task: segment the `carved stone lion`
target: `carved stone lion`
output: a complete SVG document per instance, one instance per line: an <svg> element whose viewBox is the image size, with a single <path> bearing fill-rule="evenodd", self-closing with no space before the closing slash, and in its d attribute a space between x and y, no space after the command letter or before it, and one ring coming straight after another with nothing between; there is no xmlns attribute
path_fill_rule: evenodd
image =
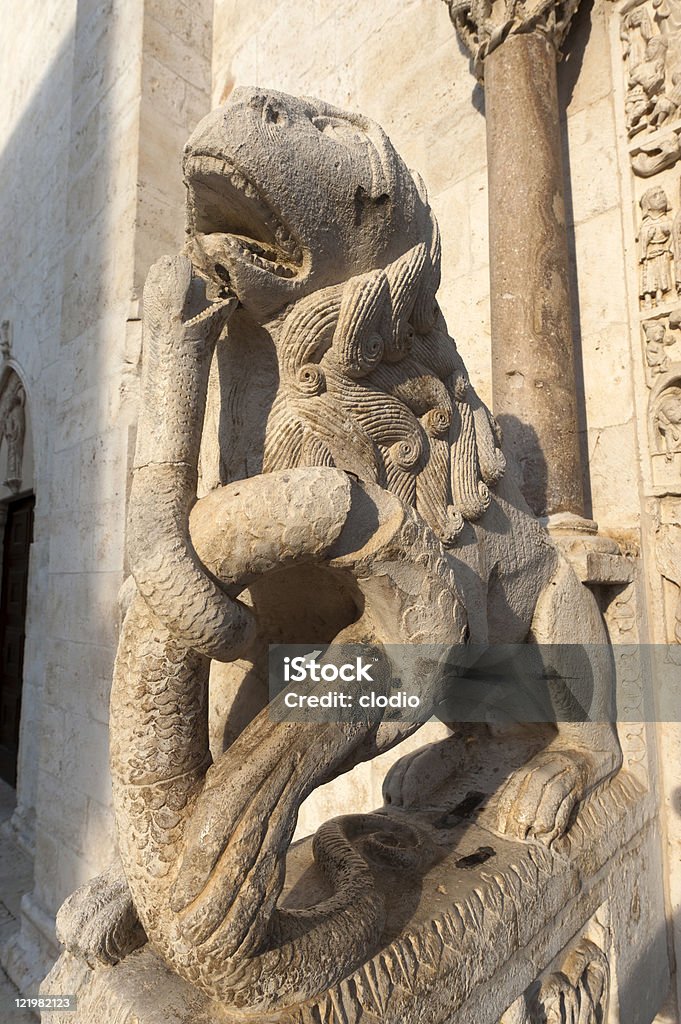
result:
<svg viewBox="0 0 681 1024"><path fill-rule="evenodd" d="M267 647L271 643L433 644L446 651L449 668L465 662L468 651L531 641L557 645L548 673L556 679L572 674L573 644L598 646L593 668L603 689L610 685L606 638L595 602L553 546L505 472L499 428L473 389L435 298L441 277L438 229L421 180L411 175L379 125L321 102L255 89L242 89L200 123L184 150L189 236L183 255L161 259L151 270L145 287L143 392L129 521L129 559L137 588L122 629L111 700L111 758L121 866L73 895L59 914L59 930L68 949L91 962L114 962L145 939L169 968L235 1015L268 1011L313 997L361 964L380 929L382 907L353 836L374 819L347 817L321 827L314 852L333 895L309 908L294 912L277 906L298 808L314 788L394 745L419 724L369 720L314 725L276 720L267 705ZM565 831L580 800L621 764L612 725L563 722L534 756L507 779L498 799L498 831L549 843ZM423 779L453 771L463 742L459 731L433 767L427 750L397 763L385 783L386 801L404 811L425 797ZM225 751L212 758L208 744L209 670L217 661L234 698Z"/></svg>

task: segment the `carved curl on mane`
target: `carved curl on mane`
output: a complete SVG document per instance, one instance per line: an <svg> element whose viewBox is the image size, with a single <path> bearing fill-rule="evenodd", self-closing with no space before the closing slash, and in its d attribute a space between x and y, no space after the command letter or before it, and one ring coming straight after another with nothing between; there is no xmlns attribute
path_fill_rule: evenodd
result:
<svg viewBox="0 0 681 1024"><path fill-rule="evenodd" d="M463 363L434 298L440 275L440 248L436 222L433 217L430 250L420 243L384 269L373 270L333 287L322 289L299 301L288 311L278 343L281 385L268 422L263 469L267 472L304 466L336 466L382 486L416 508L445 544L454 544L466 520L476 520L490 504L490 488L500 479L505 467L499 427L472 387Z"/></svg>

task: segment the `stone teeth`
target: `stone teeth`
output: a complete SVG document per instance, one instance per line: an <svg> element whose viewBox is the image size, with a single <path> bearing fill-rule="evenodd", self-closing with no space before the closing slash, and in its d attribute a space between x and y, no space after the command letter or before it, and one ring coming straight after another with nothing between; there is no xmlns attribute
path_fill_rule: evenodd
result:
<svg viewBox="0 0 681 1024"><path fill-rule="evenodd" d="M278 249L293 262L302 265L303 255L302 250L271 208L260 196L255 187L243 173L227 160L207 155L199 155L187 163L187 170L190 176L193 173L215 174L228 178L234 188L243 193L252 203L257 204L258 212L274 237ZM272 252L253 242L249 243L239 240L239 251L251 256L253 252L265 257L269 264L275 264ZM295 270L284 267L281 272L284 276L295 277Z"/></svg>

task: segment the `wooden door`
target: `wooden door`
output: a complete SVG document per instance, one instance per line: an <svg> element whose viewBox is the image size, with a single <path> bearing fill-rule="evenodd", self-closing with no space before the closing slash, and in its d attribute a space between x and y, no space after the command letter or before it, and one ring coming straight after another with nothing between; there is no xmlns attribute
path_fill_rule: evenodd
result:
<svg viewBox="0 0 681 1024"><path fill-rule="evenodd" d="M32 538L34 495L11 502L7 507L7 519L5 524L0 602L0 777L15 787L16 781L22 686L29 551Z"/></svg>

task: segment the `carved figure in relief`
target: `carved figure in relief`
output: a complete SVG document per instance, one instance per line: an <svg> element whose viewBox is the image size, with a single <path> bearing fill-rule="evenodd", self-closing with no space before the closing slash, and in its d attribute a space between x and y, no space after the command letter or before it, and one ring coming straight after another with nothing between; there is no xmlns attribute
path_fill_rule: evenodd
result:
<svg viewBox="0 0 681 1024"><path fill-rule="evenodd" d="M653 186L644 193L640 201L643 217L639 232L640 296L645 309L657 305L672 288L672 222L668 215L669 205L666 193L658 186Z"/></svg>
<svg viewBox="0 0 681 1024"><path fill-rule="evenodd" d="M0 323L0 357L4 360L8 360L11 356L11 321L5 320Z"/></svg>
<svg viewBox="0 0 681 1024"><path fill-rule="evenodd" d="M672 462L675 455L681 452L681 389L677 387L671 387L664 390L656 403L654 417L654 423L659 437L662 443L666 461Z"/></svg>
<svg viewBox="0 0 681 1024"><path fill-rule="evenodd" d="M623 48L623 55L627 63L628 72L631 73L645 58L646 45L653 36L653 24L645 5L641 4L634 6L632 10L628 10L629 5L625 4L621 19L620 30L620 37Z"/></svg>
<svg viewBox="0 0 681 1024"><path fill-rule="evenodd" d="M681 209L675 216L672 227L672 247L675 269L675 281L677 292L681 293ZM679 310L675 310L670 317L670 327L674 327L674 320L679 321ZM679 326L678 321L676 326Z"/></svg>
<svg viewBox="0 0 681 1024"><path fill-rule="evenodd" d="M610 985L610 969L606 955L596 943L584 937L567 955L557 971L550 974L519 1000L503 1016L498 1024L583 1024L606 1024Z"/></svg>
<svg viewBox="0 0 681 1024"><path fill-rule="evenodd" d="M664 349L674 344L675 339L667 331L665 324L661 321L657 320L643 323L646 346L646 362L654 374L665 372L669 365L669 358Z"/></svg>
<svg viewBox="0 0 681 1024"><path fill-rule="evenodd" d="M647 126L650 122L649 116L654 109L658 98L664 92L666 64L666 56L668 44L665 36L655 35L648 40L643 60L630 69L627 84L627 93L625 101L625 111L628 134L632 136Z"/></svg>
<svg viewBox="0 0 681 1024"><path fill-rule="evenodd" d="M658 569L664 578L676 588L676 597L674 603L673 615L674 619L673 624L668 628L669 642L681 643L681 524L658 524L655 535L655 556Z"/></svg>
<svg viewBox="0 0 681 1024"><path fill-rule="evenodd" d="M386 911L355 839L382 828L411 835L413 857L432 857L429 842L409 825L408 808L424 798L421 754L400 761L385 783L386 799L400 817L351 816L325 824L315 837L315 855L332 894L325 901L298 911L277 907L299 805L314 788L397 744L420 723L373 720L319 725L278 721L267 706L267 651L269 642L369 643L389 660L386 644L438 644L447 661L424 699L430 713L441 699L440 680L470 658L473 647L528 641L553 644L552 693L563 694L556 681L575 675L570 652L585 642L598 651L591 667L600 690L609 690L613 670L598 606L534 519L505 470L498 426L474 390L436 300L441 271L438 229L422 182L409 172L378 124L320 102L257 89L242 89L198 125L185 150L189 239L184 254L161 259L150 271L144 294L143 395L130 507L129 555L136 588L122 629L111 700L111 762L121 861L116 883L96 881L73 895L59 914L59 931L68 948L88 960L112 963L146 937L165 964L220 1005L258 1014L312 998L347 975L374 950ZM498 831L550 844L565 832L583 797L618 769L622 756L611 724L561 722L542 749L510 775L498 796ZM210 757L207 720L210 661L218 661L241 705L241 731L223 753ZM438 762L446 777L461 760L460 730ZM212 356L219 410L205 415ZM197 501L199 452L204 424L202 464L209 493ZM141 924L130 929L131 904Z"/></svg>
<svg viewBox="0 0 681 1024"><path fill-rule="evenodd" d="M6 365L0 384L0 439L6 443L7 459L5 478L2 483L14 493L18 493L21 489L23 470L23 462L26 425L26 396L23 384L14 370Z"/></svg>
<svg viewBox="0 0 681 1024"><path fill-rule="evenodd" d="M675 41L678 46L678 36L681 29L681 19L678 9L678 5L672 0L653 0L652 5L654 12L654 19L659 28L660 33L668 38L672 47Z"/></svg>
<svg viewBox="0 0 681 1024"><path fill-rule="evenodd" d="M650 123L656 127L660 127L670 120L676 117L681 106L681 69L676 68L671 75L672 84L672 88L658 97L654 108L651 114Z"/></svg>

